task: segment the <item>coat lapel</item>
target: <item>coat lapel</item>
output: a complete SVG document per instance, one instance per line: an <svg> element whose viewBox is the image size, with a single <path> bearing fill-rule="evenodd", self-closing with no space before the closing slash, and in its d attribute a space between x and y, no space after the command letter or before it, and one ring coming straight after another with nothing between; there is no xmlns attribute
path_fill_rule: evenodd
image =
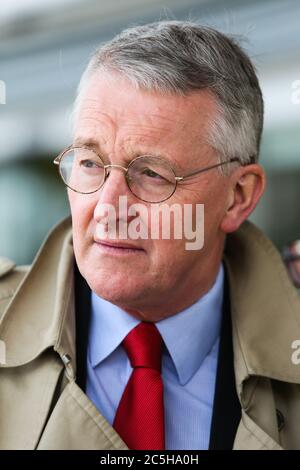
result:
<svg viewBox="0 0 300 470"><path fill-rule="evenodd" d="M52 410L54 397L64 369L63 365L59 359L49 351L46 351L33 361L25 366L0 370L1 399L0 402L0 449L5 450L31 450L35 448L38 442Z"/></svg>
<svg viewBox="0 0 300 470"><path fill-rule="evenodd" d="M233 450L284 450L281 446L259 426L253 421L247 413L243 409L242 413L242 417L238 427L233 446Z"/></svg>
<svg viewBox="0 0 300 470"><path fill-rule="evenodd" d="M70 381L62 392L49 420L37 447L40 450L128 450L128 448L121 438L95 407L74 381Z"/></svg>

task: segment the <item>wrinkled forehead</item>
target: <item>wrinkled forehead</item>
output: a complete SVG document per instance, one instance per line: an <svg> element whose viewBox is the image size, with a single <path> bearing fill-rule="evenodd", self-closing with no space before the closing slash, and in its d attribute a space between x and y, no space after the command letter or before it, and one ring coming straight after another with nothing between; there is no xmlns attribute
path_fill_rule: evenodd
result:
<svg viewBox="0 0 300 470"><path fill-rule="evenodd" d="M201 128L212 119L217 111L217 105L216 100L210 90L206 89L194 91L184 95L180 95L140 89L135 86L124 75L99 72L90 77L79 98L78 112L79 124L82 125L82 120L99 119L99 123L106 118L116 124L126 124L137 120L140 124L144 123L151 127L177 130L181 128L189 129L195 126Z"/></svg>
<svg viewBox="0 0 300 470"><path fill-rule="evenodd" d="M126 78L120 75L98 73L91 77L81 95L81 99L74 131L74 140L84 143L90 141L98 142L100 147L116 145L122 146L143 145L145 151L149 151L151 146L168 146L170 150L176 148L190 148L206 141L210 125L217 111L216 100L209 90L199 90L185 96L166 94L159 92L138 89Z"/></svg>

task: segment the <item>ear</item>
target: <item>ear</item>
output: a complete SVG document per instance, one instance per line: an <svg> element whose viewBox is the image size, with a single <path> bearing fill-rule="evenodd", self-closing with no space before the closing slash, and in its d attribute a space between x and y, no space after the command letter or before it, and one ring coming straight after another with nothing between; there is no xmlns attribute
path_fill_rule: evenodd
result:
<svg viewBox="0 0 300 470"><path fill-rule="evenodd" d="M221 222L220 227L224 233L229 233L237 230L244 220L252 213L260 199L265 189L266 183L266 177L263 168L257 164L252 164L237 168L230 176L230 186L227 201L227 209Z"/></svg>

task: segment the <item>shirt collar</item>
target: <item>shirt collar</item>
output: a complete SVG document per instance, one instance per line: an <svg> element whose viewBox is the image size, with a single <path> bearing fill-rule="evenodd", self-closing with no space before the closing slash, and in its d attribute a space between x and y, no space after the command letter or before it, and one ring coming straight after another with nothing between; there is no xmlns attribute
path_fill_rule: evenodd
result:
<svg viewBox="0 0 300 470"><path fill-rule="evenodd" d="M155 323L163 339L174 364L181 384L184 384L190 380L214 345L219 334L222 310L223 294L224 268L221 263L216 280L210 290L195 303L177 314ZM115 305L101 298L92 291L91 305L92 313L89 340L89 356L92 367L95 367L117 348L126 336L140 321Z"/></svg>
<svg viewBox="0 0 300 470"><path fill-rule="evenodd" d="M224 268L221 263L215 282L209 291L197 301L193 304L179 313L160 321L156 325L162 336L175 366L181 385L187 383L199 368L205 358L211 350L215 343L219 335L221 321L223 298Z"/></svg>
<svg viewBox="0 0 300 470"><path fill-rule="evenodd" d="M91 319L89 337L89 356L92 367L95 367L116 349L126 336L140 321L135 318L122 309L98 296L92 291L91 298Z"/></svg>

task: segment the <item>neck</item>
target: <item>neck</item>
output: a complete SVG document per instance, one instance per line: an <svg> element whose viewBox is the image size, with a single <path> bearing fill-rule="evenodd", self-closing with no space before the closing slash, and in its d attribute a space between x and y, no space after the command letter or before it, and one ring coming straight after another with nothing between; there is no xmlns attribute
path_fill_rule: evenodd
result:
<svg viewBox="0 0 300 470"><path fill-rule="evenodd" d="M174 291L177 291L177 295L172 294L166 295L164 299L160 298L157 302L157 304L143 305L140 309L138 306L118 305L118 306L137 319L141 321L156 322L160 321L168 317L175 315L189 307L195 303L211 289L215 282L221 265L221 258L214 263L213 269L210 265L210 277L205 276L199 279L197 283L191 286L190 280L188 280L180 286L180 290L174 288Z"/></svg>

